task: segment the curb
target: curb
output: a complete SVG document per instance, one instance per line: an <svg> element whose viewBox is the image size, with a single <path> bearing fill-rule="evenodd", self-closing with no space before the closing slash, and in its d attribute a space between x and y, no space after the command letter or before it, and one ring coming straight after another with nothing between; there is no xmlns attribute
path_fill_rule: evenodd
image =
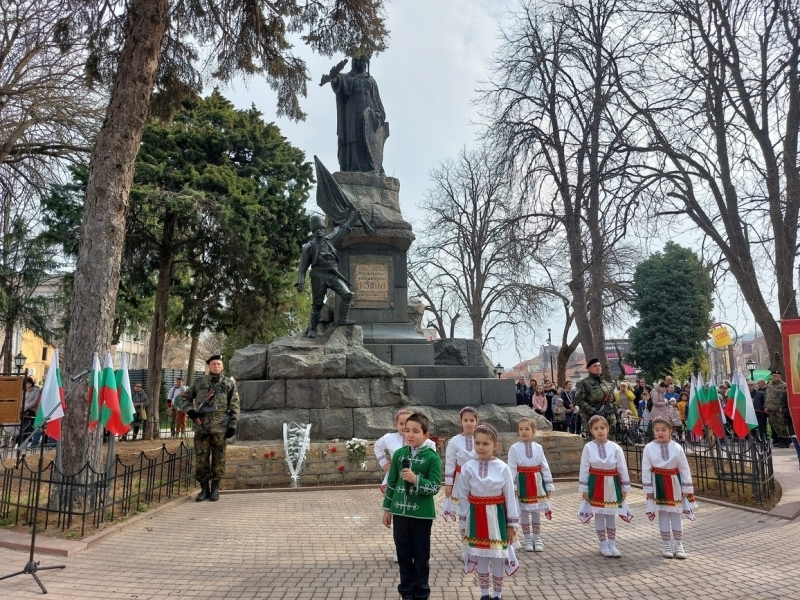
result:
<svg viewBox="0 0 800 600"><path fill-rule="evenodd" d="M58 538L38 537L34 553L53 556L68 557L94 546L109 537L122 533L162 512L177 506L193 497L193 490L184 495L169 501L146 513L134 516L119 525L113 525L81 540L69 540ZM28 552L30 548L30 535L14 532L0 530L0 547L20 551Z"/></svg>
<svg viewBox="0 0 800 600"><path fill-rule="evenodd" d="M696 500L728 508L736 509L757 514L788 520L792 520L795 517L790 517L777 514L772 514L771 511L741 505L695 495ZM642 485L637 483L631 483L631 487L642 489Z"/></svg>

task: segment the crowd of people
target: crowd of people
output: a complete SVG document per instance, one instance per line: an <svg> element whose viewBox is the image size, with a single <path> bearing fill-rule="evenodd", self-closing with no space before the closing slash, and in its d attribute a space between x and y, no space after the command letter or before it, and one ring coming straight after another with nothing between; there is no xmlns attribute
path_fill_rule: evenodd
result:
<svg viewBox="0 0 800 600"><path fill-rule="evenodd" d="M651 424L658 416L672 423L675 439L683 439L687 434L687 418L691 391L689 382L680 383L673 380L673 376L667 375L663 379L650 384L642 377L633 383L626 381L617 382L607 399L606 416L611 416L623 428L652 432ZM587 436L583 425L592 414L583 414L572 381L567 381L562 388L546 378L541 384L532 376L528 382L521 374L515 388L516 404L528 406L552 423L554 430ZM788 448L793 431L787 398L787 387L778 371L773 371L769 381L762 379L748 381L748 390L752 399L758 423L756 434L762 439L770 439L775 447ZM725 381L717 389L718 399L723 410L728 402L729 382ZM725 424L730 431L730 420Z"/></svg>
<svg viewBox="0 0 800 600"><path fill-rule="evenodd" d="M537 426L533 417L522 417L517 424L518 441L511 445L505 461L499 458L499 433L493 426L480 423L478 410L465 406L460 412L461 433L448 440L444 463L429 443L429 421L425 415L402 409L395 416L397 431L387 434L375 445L376 456L386 473L381 488L383 495L383 524L393 529L396 561L400 572L399 594L403 600L427 600L430 594L429 575L432 524L436 514L434 498L444 486L445 498L442 517L458 522L464 574L476 571L481 600L501 599L505 577L513 575L520 567L515 551L517 537L526 552L544 552L541 518L552 519L554 482L543 447L534 440ZM633 516L625 499L632 490L623 448L610 439L610 424L604 416L596 414L587 420L590 440L583 448L577 491L582 496L577 520L585 525L593 519L601 556L618 559L616 518L629 523ZM687 559L684 543L682 517L694 520L695 500L689 464L681 445L672 440L673 425L666 417L658 416L652 419L654 440L643 449L642 481L646 502L645 515L658 523L661 553L664 558Z"/></svg>

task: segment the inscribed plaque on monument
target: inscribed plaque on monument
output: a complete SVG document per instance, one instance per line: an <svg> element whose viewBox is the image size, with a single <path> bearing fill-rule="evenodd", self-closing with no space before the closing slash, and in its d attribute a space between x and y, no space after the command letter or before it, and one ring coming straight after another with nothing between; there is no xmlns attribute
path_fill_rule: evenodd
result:
<svg viewBox="0 0 800 600"><path fill-rule="evenodd" d="M357 308L376 308L381 309L393 307L392 297L393 285L392 261L391 257L379 256L350 256L350 269L351 281L354 286L354 297L352 307Z"/></svg>
<svg viewBox="0 0 800 600"><path fill-rule="evenodd" d="M16 423L20 423L20 417L22 397L22 376L13 376L9 377L0 377L0 425Z"/></svg>

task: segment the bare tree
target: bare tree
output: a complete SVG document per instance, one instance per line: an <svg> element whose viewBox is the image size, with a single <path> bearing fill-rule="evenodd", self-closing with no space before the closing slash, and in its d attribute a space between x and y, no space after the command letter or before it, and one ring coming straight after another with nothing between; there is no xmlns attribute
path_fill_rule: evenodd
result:
<svg viewBox="0 0 800 600"><path fill-rule="evenodd" d="M568 295L572 313L585 353L600 358L605 374L609 373L604 344L609 288L608 283L609 263L639 205L640 196L630 152L624 146L630 119L616 105L613 65L617 55L625 52L625 32L620 26L619 8L614 0L537 2L526 0L512 18L494 62L494 71L482 97L487 110L488 135L517 176L524 193L523 202L530 217L552 219L566 245L565 259L569 262Z"/></svg>
<svg viewBox="0 0 800 600"><path fill-rule="evenodd" d="M511 179L489 150L482 148L474 151L462 150L456 159L445 162L431 174L434 184L422 206L426 214L425 224L409 267L410 278L427 302L436 319L435 327L443 337L448 337L444 319L449 319L449 338L455 334L455 322L462 314L469 319L470 336L484 345L509 331L527 330L538 311L536 294L524 271L520 271L520 248L534 249L545 232L525 238L517 202L513 200Z"/></svg>
<svg viewBox="0 0 800 600"><path fill-rule="evenodd" d="M63 1L40 2L11 0L0 4L0 184L18 194L44 193L48 185L61 176L63 163L86 157L90 149L91 140L98 128L100 115L97 96L86 92L83 67L86 53L85 48L79 44L64 47L54 38L67 3Z"/></svg>
<svg viewBox="0 0 800 600"><path fill-rule="evenodd" d="M722 0L663 0L656 3L631 3L630 21L638 23L637 61L618 67L619 88L644 130L635 146L652 163L646 175L653 195L663 202L660 214L687 216L719 252L766 338L772 369L783 369L781 338L778 319L798 317L795 285L798 217L800 206L800 165L798 161L798 134L800 130L800 8L795 0L745 0L733 3ZM774 278L779 316L777 320L770 310L771 289L766 280Z"/></svg>

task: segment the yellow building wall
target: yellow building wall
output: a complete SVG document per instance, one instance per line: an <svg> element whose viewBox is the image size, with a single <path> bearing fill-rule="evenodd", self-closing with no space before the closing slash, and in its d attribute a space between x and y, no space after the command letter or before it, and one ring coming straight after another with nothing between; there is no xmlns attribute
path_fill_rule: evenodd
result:
<svg viewBox="0 0 800 600"><path fill-rule="evenodd" d="M22 334L21 347L21 352L27 359L22 371L27 368L30 376L32 376L37 383L43 381L47 370L51 362L54 349L31 331L26 329ZM42 358L46 353L46 359ZM34 373L30 373L31 369Z"/></svg>

